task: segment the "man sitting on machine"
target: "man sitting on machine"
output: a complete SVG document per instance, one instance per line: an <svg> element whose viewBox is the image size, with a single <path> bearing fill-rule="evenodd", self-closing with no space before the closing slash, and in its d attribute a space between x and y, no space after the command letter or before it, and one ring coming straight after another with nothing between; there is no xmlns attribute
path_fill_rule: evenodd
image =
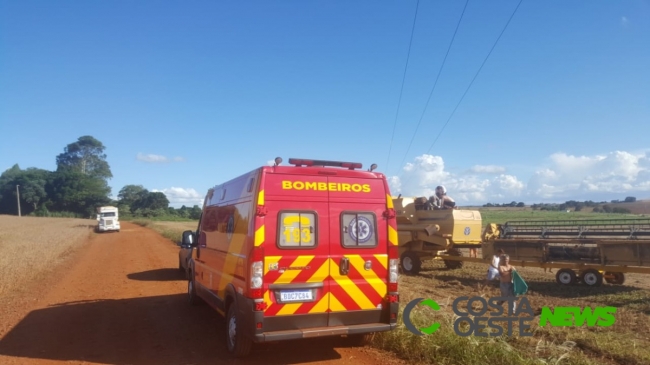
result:
<svg viewBox="0 0 650 365"><path fill-rule="evenodd" d="M435 194L429 198L429 203L436 209L457 209L455 202L453 199L446 195L446 190L444 186L437 186L435 190Z"/></svg>

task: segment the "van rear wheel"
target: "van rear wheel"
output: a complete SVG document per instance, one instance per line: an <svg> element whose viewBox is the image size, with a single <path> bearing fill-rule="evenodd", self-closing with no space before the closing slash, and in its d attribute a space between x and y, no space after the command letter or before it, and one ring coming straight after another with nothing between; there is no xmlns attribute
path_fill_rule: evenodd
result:
<svg viewBox="0 0 650 365"><path fill-rule="evenodd" d="M226 320L226 339L228 351L235 357L239 358L248 356L250 354L252 347L252 342L242 331L241 322L238 317L235 303L231 304L228 309Z"/></svg>

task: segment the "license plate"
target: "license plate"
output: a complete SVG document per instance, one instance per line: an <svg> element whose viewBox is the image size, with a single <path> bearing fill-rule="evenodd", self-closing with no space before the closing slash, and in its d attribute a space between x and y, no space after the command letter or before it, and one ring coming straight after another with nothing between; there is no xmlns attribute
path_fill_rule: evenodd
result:
<svg viewBox="0 0 650 365"><path fill-rule="evenodd" d="M284 302L308 301L313 300L312 295L312 290L304 290L302 291L283 291L280 293L281 301Z"/></svg>

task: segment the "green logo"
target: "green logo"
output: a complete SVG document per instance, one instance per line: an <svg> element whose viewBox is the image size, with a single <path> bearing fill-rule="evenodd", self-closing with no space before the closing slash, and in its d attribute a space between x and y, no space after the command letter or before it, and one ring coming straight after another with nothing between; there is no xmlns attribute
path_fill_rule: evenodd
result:
<svg viewBox="0 0 650 365"><path fill-rule="evenodd" d="M514 324L518 324L518 331L520 336L532 336L532 332L526 331L530 329L530 325L534 318L535 314L527 298L504 297L490 298L462 296L455 299L452 306L453 311L458 317L454 324L454 330L457 335L465 337L472 335L483 337L507 335L512 336ZM593 308L588 307L582 308L576 306L568 307L542 307L541 314L539 318L539 326L564 327L580 327L586 324L589 327L609 327L615 323L616 308L611 306ZM427 327L417 329L411 320L411 312L418 305L426 306L436 311L440 310L440 306L432 299L417 298L411 301L405 306L402 317L405 327L414 334L419 336L432 334L440 328L440 324L436 322ZM509 303L507 312L500 306L504 303ZM490 333L484 332L487 327L495 330ZM468 324L468 329L461 327L462 323ZM480 304L478 310L473 304ZM493 307L494 311L488 311L489 307ZM528 314L523 317L519 314Z"/></svg>
<svg viewBox="0 0 650 365"><path fill-rule="evenodd" d="M415 306L419 304L430 308L436 311L440 310L439 305L435 301L431 299L418 298L409 302L405 307L403 313L403 321L407 329L413 333L419 336L426 334L429 335L437 331L440 326L440 323L435 322L428 327L417 329L413 323L411 322L410 315Z"/></svg>

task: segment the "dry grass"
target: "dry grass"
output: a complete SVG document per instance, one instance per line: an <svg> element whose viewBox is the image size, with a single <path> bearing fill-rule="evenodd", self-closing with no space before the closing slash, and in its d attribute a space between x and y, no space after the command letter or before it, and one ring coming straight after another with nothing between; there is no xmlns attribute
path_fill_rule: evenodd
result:
<svg viewBox="0 0 650 365"><path fill-rule="evenodd" d="M132 222L141 226L155 230L163 236L171 240L175 244L181 240L182 232L186 230L196 230L198 225L198 221L163 221L141 220L134 220Z"/></svg>
<svg viewBox="0 0 650 365"><path fill-rule="evenodd" d="M86 219L56 218L21 217L0 215L0 298L13 291L18 291L30 282L42 277L59 264L72 252L91 234L96 221Z"/></svg>
<svg viewBox="0 0 650 365"><path fill-rule="evenodd" d="M591 307L611 305L617 307L616 322L613 326L596 328L582 327L540 327L536 324L532 326L534 337L499 337L495 338L469 337L460 337L453 332L454 314L451 310L451 304L458 296L472 296L495 297L500 295L497 285L485 287L483 283L487 269L485 265L466 263L462 269L448 271L438 259L425 262L419 276L400 276L400 303L402 307L414 298L430 298L441 304L442 310L435 312L426 308L419 308L414 311L414 320L424 328L435 320L443 324L440 330L429 336L415 336L402 326L396 331L381 334L374 339L374 346L392 351L413 363L442 364L561 364L580 365L603 364L650 364L650 277L638 274L628 274L625 286L603 285L600 289L581 286L562 287L555 283L555 275L536 268L517 268L529 285L528 298L536 314L545 306L570 306Z"/></svg>

